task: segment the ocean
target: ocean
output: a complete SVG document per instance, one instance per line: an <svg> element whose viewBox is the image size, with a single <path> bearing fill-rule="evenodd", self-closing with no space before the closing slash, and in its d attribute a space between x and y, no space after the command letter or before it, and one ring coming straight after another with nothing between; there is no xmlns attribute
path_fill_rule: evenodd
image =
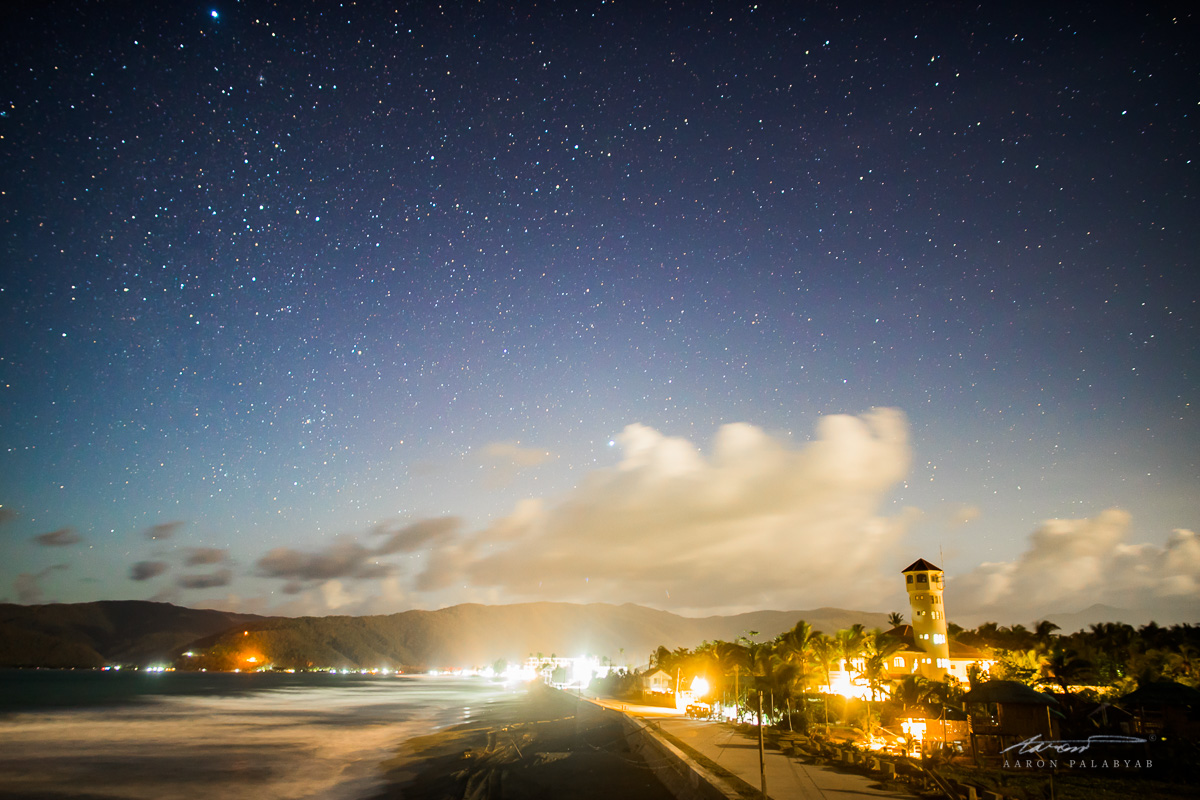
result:
<svg viewBox="0 0 1200 800"><path fill-rule="evenodd" d="M406 739L470 720L486 706L524 691L479 678L311 673L168 673L37 670L0 672L0 798L96 800L124 798L254 798L355 800L371 796L382 784L381 764L396 754L397 746Z"/></svg>

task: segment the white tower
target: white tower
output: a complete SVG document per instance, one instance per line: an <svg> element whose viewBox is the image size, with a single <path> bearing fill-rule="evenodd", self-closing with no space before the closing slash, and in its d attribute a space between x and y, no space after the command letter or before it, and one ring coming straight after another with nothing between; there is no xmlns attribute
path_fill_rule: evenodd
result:
<svg viewBox="0 0 1200 800"><path fill-rule="evenodd" d="M914 644L926 654L919 662L917 672L927 678L941 680L949 667L949 646L947 632L947 624L943 602L944 572L939 568L923 559L919 559L903 571L910 602Z"/></svg>

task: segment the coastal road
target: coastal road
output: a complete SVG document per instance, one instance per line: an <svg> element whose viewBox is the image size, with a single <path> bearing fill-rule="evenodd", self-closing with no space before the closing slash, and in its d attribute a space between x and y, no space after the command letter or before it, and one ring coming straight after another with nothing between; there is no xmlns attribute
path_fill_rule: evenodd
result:
<svg viewBox="0 0 1200 800"><path fill-rule="evenodd" d="M777 750L766 750L764 762L767 779L767 795L776 800L850 800L890 798L912 800L911 794L878 788L879 781L855 773L841 772L831 767L807 765ZM671 716L655 719L661 729L736 775L753 787L760 787L759 751L757 738L740 733L730 725Z"/></svg>
<svg viewBox="0 0 1200 800"><path fill-rule="evenodd" d="M760 786L759 752L757 738L741 734L731 725L687 718L674 709L634 705L598 698L588 698L597 704L641 718L658 727L756 788ZM831 767L808 765L777 750L766 750L764 762L767 779L767 795L775 800L877 800L884 798L912 800L912 794L879 788L879 781L858 774L839 771Z"/></svg>

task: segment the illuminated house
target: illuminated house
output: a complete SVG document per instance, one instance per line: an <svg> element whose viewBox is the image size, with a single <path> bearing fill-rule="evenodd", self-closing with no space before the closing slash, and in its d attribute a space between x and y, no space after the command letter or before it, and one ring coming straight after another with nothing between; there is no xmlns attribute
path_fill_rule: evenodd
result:
<svg viewBox="0 0 1200 800"><path fill-rule="evenodd" d="M888 635L904 642L906 647L893 655L889 670L894 677L914 673L939 681L948 675L959 681L967 681L969 666L976 665L986 674L995 662L987 654L975 648L949 640L947 622L943 600L944 572L939 568L923 559L919 559L903 571L910 602L912 624L893 629Z"/></svg>
<svg viewBox="0 0 1200 800"><path fill-rule="evenodd" d="M653 693L672 693L675 689L676 678L665 671L661 669L657 669L642 677L644 690Z"/></svg>
<svg viewBox="0 0 1200 800"><path fill-rule="evenodd" d="M961 682L967 681L969 668L975 664L985 676L995 662L989 655L975 648L950 640L943 601L944 575L941 569L923 559L919 559L903 571L910 602L912 624L897 626L883 635L901 646L888 657L886 679L892 681L914 673L933 680L941 680L947 676ZM870 696L870 690L864 677L864 659L855 658L846 663L845 659L829 675L830 692L844 696L864 698Z"/></svg>
<svg viewBox="0 0 1200 800"><path fill-rule="evenodd" d="M891 639L902 642L904 646L890 656L888 666L889 676L893 679L914 673L929 677L927 672L922 671L922 667L936 666L936 656L919 647L913 626L903 625L887 631L885 635ZM985 675L995 663L994 658L979 649L951 640L947 641L949 654L946 667L942 674L958 681L964 682L968 680L969 666L976 665Z"/></svg>

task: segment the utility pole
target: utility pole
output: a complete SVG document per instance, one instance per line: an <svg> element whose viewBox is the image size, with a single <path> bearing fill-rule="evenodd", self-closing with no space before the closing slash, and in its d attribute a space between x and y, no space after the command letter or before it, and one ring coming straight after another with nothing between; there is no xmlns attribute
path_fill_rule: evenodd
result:
<svg viewBox="0 0 1200 800"><path fill-rule="evenodd" d="M758 728L761 792L763 800L767 800L767 785L765 773L765 758L764 739L762 709L763 694L760 690L758 693Z"/></svg>
<svg viewBox="0 0 1200 800"><path fill-rule="evenodd" d="M739 683L740 665L735 664L735 723L740 722L740 698Z"/></svg>

